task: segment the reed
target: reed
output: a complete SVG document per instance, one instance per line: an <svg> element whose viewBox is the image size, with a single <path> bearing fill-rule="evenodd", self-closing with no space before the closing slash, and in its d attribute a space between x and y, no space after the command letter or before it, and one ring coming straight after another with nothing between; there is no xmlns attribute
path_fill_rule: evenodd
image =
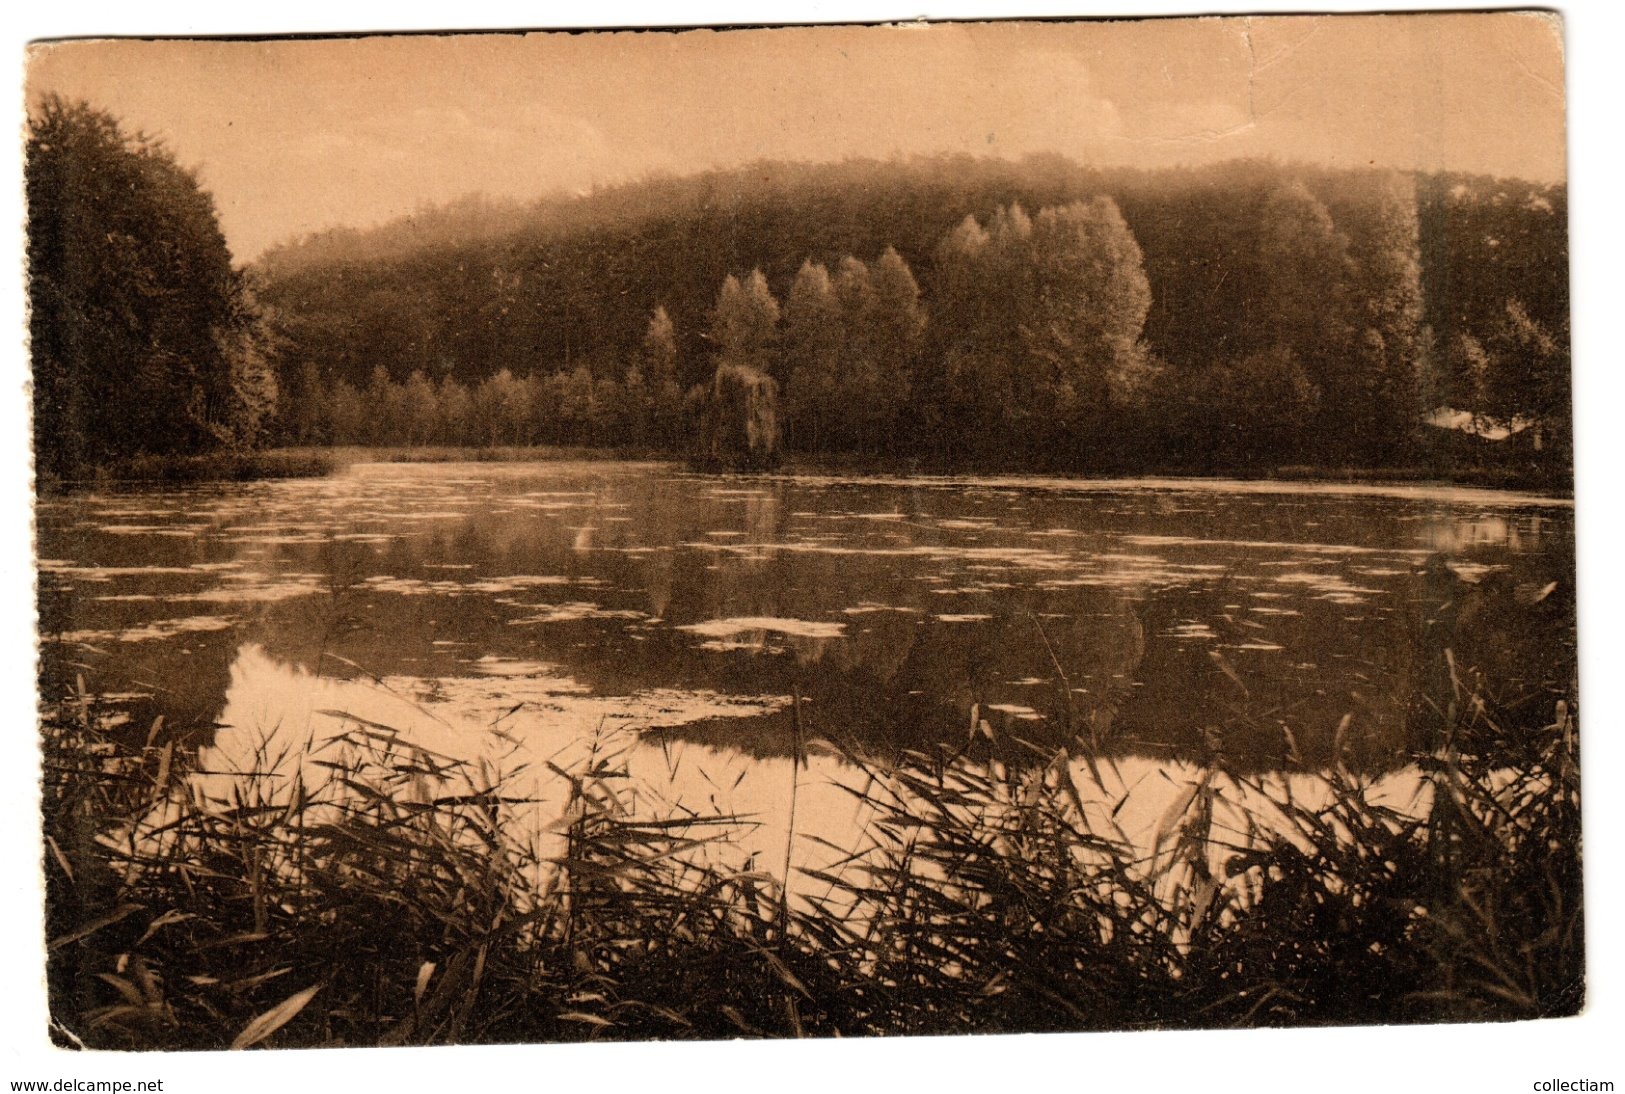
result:
<svg viewBox="0 0 1625 1094"><path fill-rule="evenodd" d="M155 725L143 740L114 725L82 683L47 707L43 721L49 989L58 1038L100 1048L169 1048L902 1034L1530 1018L1575 1013L1583 999L1577 727L1566 701L1543 726L1515 723L1479 680L1451 669L1447 694L1431 697L1437 747L1417 760L1415 793L1397 805L1376 779L1344 766L1260 776L1228 770L1221 751L1177 771L1178 791L1149 830L1128 830L1125 781L1107 754L1081 758L1003 738L973 717L974 746L877 760L846 750L846 783L874 819L863 842L830 866L780 873L726 853L746 820L656 803L632 791L625 754L605 740L580 765L551 771L558 820L538 828L529 772L437 756L386 727L351 718L339 736L288 755L260 755L247 773L208 772Z"/></svg>
<svg viewBox="0 0 1625 1094"><path fill-rule="evenodd" d="M254 481L285 478L316 478L328 475L341 465L337 458L323 451L311 449L298 451L284 450L254 451L225 450L207 453L182 455L141 455L99 465L81 467L70 476L42 474L36 488L43 496L90 489L105 490L137 486Z"/></svg>

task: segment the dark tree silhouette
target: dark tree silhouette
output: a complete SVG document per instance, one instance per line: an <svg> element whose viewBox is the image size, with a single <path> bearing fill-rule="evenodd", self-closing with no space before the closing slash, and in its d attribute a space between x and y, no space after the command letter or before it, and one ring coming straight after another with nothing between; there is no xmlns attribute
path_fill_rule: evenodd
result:
<svg viewBox="0 0 1625 1094"><path fill-rule="evenodd" d="M36 458L41 472L70 476L107 462L142 454L179 454L254 442L275 405L276 390L267 325L245 275L235 271L209 195L156 138L128 133L109 115L85 103L49 97L29 117L26 167L31 353L34 373Z"/></svg>

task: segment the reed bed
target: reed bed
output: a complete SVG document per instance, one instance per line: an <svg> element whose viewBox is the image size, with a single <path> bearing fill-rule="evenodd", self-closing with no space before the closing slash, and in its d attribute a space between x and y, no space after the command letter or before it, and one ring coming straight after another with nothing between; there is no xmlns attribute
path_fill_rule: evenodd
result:
<svg viewBox="0 0 1625 1094"><path fill-rule="evenodd" d="M614 459L671 459L671 452L645 446L489 445L381 444L377 445L323 445L291 446L269 450L271 455L291 460L324 459L338 468L360 463L516 463L580 461Z"/></svg>
<svg viewBox="0 0 1625 1094"><path fill-rule="evenodd" d="M70 476L42 473L36 486L41 495L57 495L86 490L104 490L161 485L179 485L227 482L244 482L289 478L321 478L343 465L333 454L319 450L229 450L187 455L139 455L100 465L82 467Z"/></svg>
<svg viewBox="0 0 1625 1094"><path fill-rule="evenodd" d="M877 760L846 750L847 790L873 818L860 845L792 878L722 853L746 820L698 813L632 792L624 756L607 747L550 774L561 795L540 831L535 801L513 791L527 772L438 756L385 727L355 719L292 764L270 755L250 773L209 773L155 725L143 738L107 715L82 685L48 706L43 721L49 988L55 1036L65 1044L120 1049L415 1044L606 1039L828 1036L1511 1019L1574 1014L1584 1000L1576 717L1561 700L1545 724L1519 725L1451 665L1449 693L1431 701L1436 747L1415 759L1418 790L1404 808L1381 792L1378 779L1343 766L1264 777L1229 770L1220 748L1191 770L1149 834L1124 830L1122 782L1110 758L999 741L974 717L967 747Z"/></svg>

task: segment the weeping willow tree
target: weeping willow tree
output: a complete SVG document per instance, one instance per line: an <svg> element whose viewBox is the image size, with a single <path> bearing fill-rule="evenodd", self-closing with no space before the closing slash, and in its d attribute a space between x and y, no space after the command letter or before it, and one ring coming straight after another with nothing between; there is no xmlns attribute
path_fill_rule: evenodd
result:
<svg viewBox="0 0 1625 1094"><path fill-rule="evenodd" d="M710 469L762 470L776 466L781 454L778 383L766 374L746 366L725 362L719 365L705 399L702 415L700 465Z"/></svg>
<svg viewBox="0 0 1625 1094"><path fill-rule="evenodd" d="M704 468L760 470L778 463L782 446L778 384L769 374L777 339L779 307L758 269L743 283L731 274L724 280L712 317L710 339L717 348L717 365L710 387L700 394L697 463Z"/></svg>

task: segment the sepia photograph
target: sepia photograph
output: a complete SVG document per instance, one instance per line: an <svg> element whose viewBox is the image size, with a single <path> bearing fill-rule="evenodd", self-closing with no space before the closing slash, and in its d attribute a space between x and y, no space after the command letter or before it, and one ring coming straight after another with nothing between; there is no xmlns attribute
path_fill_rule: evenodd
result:
<svg viewBox="0 0 1625 1094"><path fill-rule="evenodd" d="M32 478L37 806L24 813L49 1029L13 1029L67 1053L912 1037L1502 1023L1570 1019L1588 1006L1585 906L1564 14L1509 10L531 30L38 37L22 46L22 320Z"/></svg>

